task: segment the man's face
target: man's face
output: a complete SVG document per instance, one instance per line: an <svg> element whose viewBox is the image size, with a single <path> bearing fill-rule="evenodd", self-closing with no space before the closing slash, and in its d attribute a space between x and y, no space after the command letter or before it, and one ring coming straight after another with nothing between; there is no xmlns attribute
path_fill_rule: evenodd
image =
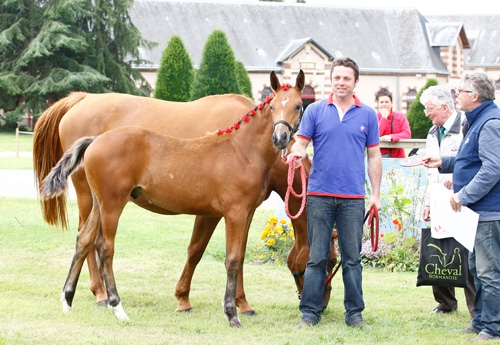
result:
<svg viewBox="0 0 500 345"><path fill-rule="evenodd" d="M352 68L343 66L335 66L332 72L332 86L333 92L337 98L352 97L353 93L358 81L355 78L354 71Z"/></svg>
<svg viewBox="0 0 500 345"><path fill-rule="evenodd" d="M447 105L444 104L440 106L437 106L430 100L425 103L425 113L429 118L432 121L433 125L440 126L444 125L444 124L451 114Z"/></svg>
<svg viewBox="0 0 500 345"><path fill-rule="evenodd" d="M455 89L455 93L457 101L457 108L464 111L472 110L474 107L473 101L474 95L472 90L469 90L465 84L462 83Z"/></svg>

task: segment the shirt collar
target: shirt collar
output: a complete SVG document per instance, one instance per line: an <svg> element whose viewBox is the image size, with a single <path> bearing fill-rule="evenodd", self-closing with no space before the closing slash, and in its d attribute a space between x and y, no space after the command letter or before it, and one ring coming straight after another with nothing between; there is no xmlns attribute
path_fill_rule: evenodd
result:
<svg viewBox="0 0 500 345"><path fill-rule="evenodd" d="M451 128L455 121L457 116L458 116L458 113L455 109L453 112L445 122L442 127L444 127L447 133L447 131Z"/></svg>
<svg viewBox="0 0 500 345"><path fill-rule="evenodd" d="M358 97L356 95L353 95L354 101L354 105L361 108L362 104ZM333 93L331 93L327 99L327 104L333 104Z"/></svg>

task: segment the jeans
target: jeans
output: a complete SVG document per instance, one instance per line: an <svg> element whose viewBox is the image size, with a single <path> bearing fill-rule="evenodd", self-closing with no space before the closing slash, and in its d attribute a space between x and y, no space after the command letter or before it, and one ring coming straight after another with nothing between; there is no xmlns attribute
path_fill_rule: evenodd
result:
<svg viewBox="0 0 500 345"><path fill-rule="evenodd" d="M474 316L472 320L471 325L476 331L487 335L494 338L500 337L500 220L494 221L484 221L478 223L474 249L473 253L469 255L469 267L475 281L476 295L474 306Z"/></svg>
<svg viewBox="0 0 500 345"><path fill-rule="evenodd" d="M362 270L360 254L362 243L365 203L365 199L352 199L317 196L308 196L307 201L308 235L308 241L310 248L310 256L305 271L303 292L299 308L302 313L302 320L316 323L320 322L323 305L324 286L326 278L326 268L331 238L332 229L336 227L338 234L338 241L341 254L344 291L345 322L349 325L362 319L361 312L365 309L362 291Z"/></svg>

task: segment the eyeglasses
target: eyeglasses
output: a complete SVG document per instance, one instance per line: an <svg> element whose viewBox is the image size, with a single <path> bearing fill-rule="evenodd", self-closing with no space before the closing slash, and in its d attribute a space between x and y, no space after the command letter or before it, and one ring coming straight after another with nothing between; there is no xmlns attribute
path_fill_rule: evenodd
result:
<svg viewBox="0 0 500 345"><path fill-rule="evenodd" d="M434 112L434 110L435 110L444 106L444 103L443 105L428 109L424 109L424 112L427 114Z"/></svg>
<svg viewBox="0 0 500 345"><path fill-rule="evenodd" d="M464 93L474 93L474 91L468 90L457 89L459 88L455 89L455 93L458 94L463 92Z"/></svg>

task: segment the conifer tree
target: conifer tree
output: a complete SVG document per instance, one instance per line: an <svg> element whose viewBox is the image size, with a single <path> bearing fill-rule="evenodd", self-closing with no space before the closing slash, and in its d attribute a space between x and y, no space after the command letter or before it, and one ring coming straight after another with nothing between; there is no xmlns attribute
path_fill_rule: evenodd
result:
<svg viewBox="0 0 500 345"><path fill-rule="evenodd" d="M155 89L154 97L158 99L183 102L189 101L191 89L194 77L193 67L189 55L185 49L184 45L180 36L172 36L167 46L163 51Z"/></svg>
<svg viewBox="0 0 500 345"><path fill-rule="evenodd" d="M214 30L209 36L203 50L200 67L195 76L191 96L191 100L195 100L209 95L233 93L239 94L240 92L236 78L234 53L227 40L225 33L220 30Z"/></svg>
<svg viewBox="0 0 500 345"><path fill-rule="evenodd" d="M132 5L129 1L112 2L101 0L51 0L43 1L29 0L21 1L8 0L0 2L0 108L6 112L4 119L14 119L26 112L31 112L35 118L52 102L61 98L73 91L108 92L113 91L145 95L136 85L148 85L139 71L132 69L132 63L140 63L138 52L139 45L147 47L154 46L150 42L143 40L139 32L131 22L127 12Z"/></svg>
<svg viewBox="0 0 500 345"><path fill-rule="evenodd" d="M252 88L251 81L249 77L248 73L243 63L242 62L237 60L235 63L236 76L238 84L239 89L241 93L252 99Z"/></svg>
<svg viewBox="0 0 500 345"><path fill-rule="evenodd" d="M437 79L429 79L424 86L418 93L416 99L412 103L407 113L407 119L408 119L412 134L412 138L420 139L424 139L427 137L428 131L432 125L432 121L425 115L425 110L424 106L420 102L420 98L424 90L425 90L431 86L438 85Z"/></svg>

